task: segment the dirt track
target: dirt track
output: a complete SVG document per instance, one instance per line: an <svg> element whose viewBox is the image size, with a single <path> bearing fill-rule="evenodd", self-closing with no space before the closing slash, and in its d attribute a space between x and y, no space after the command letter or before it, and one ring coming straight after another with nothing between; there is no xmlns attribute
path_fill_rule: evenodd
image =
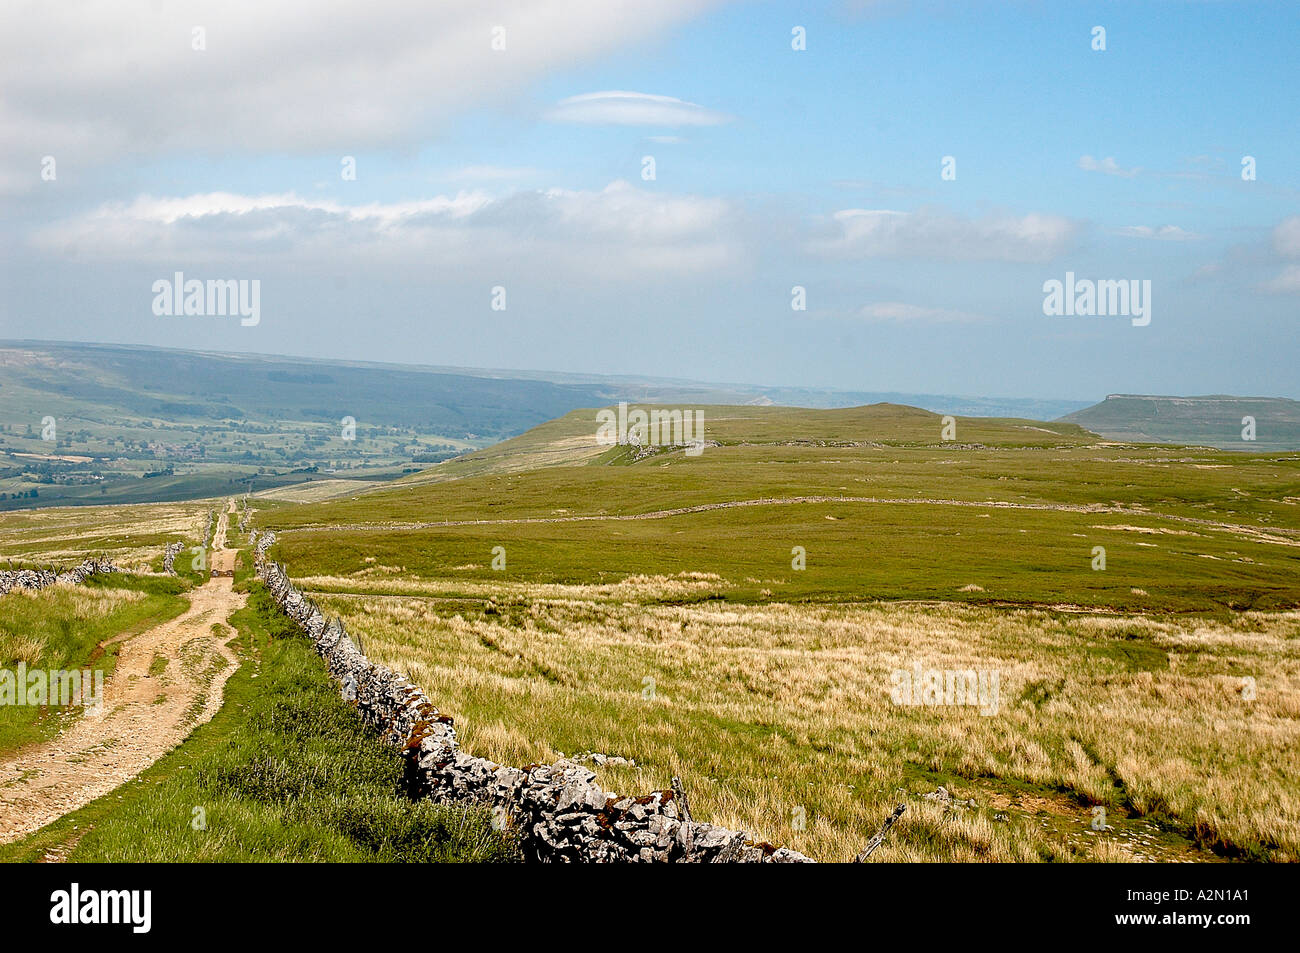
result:
<svg viewBox="0 0 1300 953"><path fill-rule="evenodd" d="M0 843L17 839L94 800L143 771L221 708L224 684L238 665L234 653L225 644L235 634L228 624L230 614L244 605L246 596L232 592L232 577L214 577L190 593L191 606L178 617L123 642L114 674L105 682L102 713L86 712L54 740L24 749L0 764ZM228 509L221 514L214 536L211 569L233 569L236 552L225 548ZM166 659L165 669L150 675L155 659Z"/></svg>

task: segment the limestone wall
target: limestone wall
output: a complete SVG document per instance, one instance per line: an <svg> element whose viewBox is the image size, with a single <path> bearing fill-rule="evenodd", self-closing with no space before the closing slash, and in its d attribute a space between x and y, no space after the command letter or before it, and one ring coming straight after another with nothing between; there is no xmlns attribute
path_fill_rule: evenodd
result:
<svg viewBox="0 0 1300 953"><path fill-rule="evenodd" d="M94 573L109 573L115 571L110 558L91 558L86 559L76 567L63 571L48 569L29 569L0 571L0 595L19 588L31 590L39 590L59 582L74 584L79 584Z"/></svg>
<svg viewBox="0 0 1300 953"><path fill-rule="evenodd" d="M170 575L175 575L174 564L174 559L184 548L184 543L180 542L169 543L165 548L164 553L163 567L165 572Z"/></svg>
<svg viewBox="0 0 1300 953"><path fill-rule="evenodd" d="M274 532L259 537L255 549L257 572L282 610L311 637L331 674L368 723L376 726L405 757L407 779L414 793L444 802L477 801L491 806L497 817L510 820L527 860L553 862L813 862L808 857L788 849L749 841L743 833L685 818L678 798L669 789L639 797L618 796L599 785L593 772L569 760L511 768L467 754L459 748L452 718L441 713L419 688L386 667L370 662L348 635L340 620L327 620L318 608L295 588L282 565L265 559L266 550L276 541Z"/></svg>

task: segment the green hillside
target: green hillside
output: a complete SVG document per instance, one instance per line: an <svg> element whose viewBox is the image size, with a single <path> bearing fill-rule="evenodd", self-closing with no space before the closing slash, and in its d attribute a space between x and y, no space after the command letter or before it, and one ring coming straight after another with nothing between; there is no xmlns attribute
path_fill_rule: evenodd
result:
<svg viewBox="0 0 1300 953"><path fill-rule="evenodd" d="M355 498L268 510L261 521L284 531L280 552L300 574L385 576L377 567L401 567L401 576L471 582L608 583L635 574L710 573L724 581L710 597L746 602L769 598L828 601L919 598L985 602L1102 605L1125 609L1203 610L1300 604L1300 460L1197 450L1108 446L1076 425L959 417L954 441L940 440L940 417L914 408L878 405L837 411L705 406L707 446L698 457L666 447L634 462L632 447L594 448L594 411L576 412L505 443ZM509 552L505 574L490 567L496 545ZM792 548L807 551L807 569L791 571ZM1106 571L1092 569L1093 547L1107 550Z"/></svg>
<svg viewBox="0 0 1300 953"><path fill-rule="evenodd" d="M1208 446L1224 449L1263 452L1300 449L1300 402L1282 398L1240 397L1221 395L1186 397L1110 395L1101 403L1065 416L1060 420L1075 423L1114 440ZM1254 440L1244 439L1248 416L1255 421Z"/></svg>
<svg viewBox="0 0 1300 953"><path fill-rule="evenodd" d="M518 433L578 405L604 399L588 388L533 380L492 378L388 365L215 354L135 347L17 342L0 347L0 510L22 507L183 500L332 479L382 481ZM345 436L344 417L354 421L355 431Z"/></svg>
<svg viewBox="0 0 1300 953"><path fill-rule="evenodd" d="M882 403L859 407L831 409L695 404L676 404L670 409L702 413L705 427L704 438L710 445L811 445L868 448L874 446L922 446L977 443L1007 447L1040 447L1090 443L1098 439L1078 425L1006 418L954 417L952 440L945 439L942 415L912 407ZM626 448L612 449L597 443L597 414L602 408L583 408L540 425L519 436L403 478L398 483L412 485L496 472L510 472L584 463L611 464L626 462L632 455ZM656 404L630 404L628 410L640 409L648 413L666 409Z"/></svg>

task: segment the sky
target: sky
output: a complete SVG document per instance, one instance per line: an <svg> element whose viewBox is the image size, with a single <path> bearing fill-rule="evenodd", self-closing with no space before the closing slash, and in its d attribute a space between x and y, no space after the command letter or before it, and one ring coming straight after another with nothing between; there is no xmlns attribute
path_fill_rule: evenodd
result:
<svg viewBox="0 0 1300 953"><path fill-rule="evenodd" d="M666 377L757 385L1091 400L1113 393L1300 396L1300 4L1257 2L915 2L729 3L692 0L477 0L473 3L311 0L7 2L0 9L0 338L88 341L410 363ZM226 314L159 314L155 282L185 279L258 282L257 322ZM1045 313L1050 283L1068 276L1138 291L1127 313Z"/></svg>

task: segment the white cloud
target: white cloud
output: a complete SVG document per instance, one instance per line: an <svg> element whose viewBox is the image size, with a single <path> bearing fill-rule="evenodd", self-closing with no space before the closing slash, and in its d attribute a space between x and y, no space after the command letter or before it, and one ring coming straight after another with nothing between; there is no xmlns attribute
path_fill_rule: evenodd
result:
<svg viewBox="0 0 1300 953"><path fill-rule="evenodd" d="M1290 294L1300 293L1300 264L1291 264L1284 267L1282 271L1272 279L1264 284L1264 289L1275 293Z"/></svg>
<svg viewBox="0 0 1300 953"><path fill-rule="evenodd" d="M619 179L598 191L547 190L514 192L497 198L479 190L399 202L349 205L300 197L293 193L254 195L207 193L178 197L142 196L129 203L108 203L89 213L39 229L31 240L36 249L50 255L74 254L80 259L125 260L165 264L232 259L246 262L317 261L364 257L406 266L428 261L445 268L488 269L524 262L601 279L653 273L705 273L735 265L746 257L737 212L726 200L643 191Z"/></svg>
<svg viewBox="0 0 1300 953"><path fill-rule="evenodd" d="M1274 247L1278 254L1286 258L1300 258L1300 215L1287 217L1275 227L1273 233L1273 241Z"/></svg>
<svg viewBox="0 0 1300 953"><path fill-rule="evenodd" d="M225 155L271 151L357 153L425 141L454 113L509 99L539 76L666 30L714 4L713 0L482 0L471 5L400 0L275 0L203 0L167 5L153 0L115 0L111 3L0 3L0 188L38 187L40 156L55 155L61 174L127 155L153 159L161 153ZM205 50L192 49L192 30L197 25L205 29ZM492 50L492 29L504 27L506 50Z"/></svg>
<svg viewBox="0 0 1300 953"><path fill-rule="evenodd" d="M1300 216L1291 216L1281 221L1274 229L1272 237L1274 250L1278 256L1284 259L1293 259L1300 258ZM1290 263L1284 266L1281 272L1263 285L1264 290L1276 293L1289 294L1300 293L1300 264Z"/></svg>
<svg viewBox="0 0 1300 953"><path fill-rule="evenodd" d="M812 242L813 251L837 257L899 257L947 260L993 260L1017 262L1042 262L1058 256L1069 246L1077 232L1077 225L1065 217L1033 212L1023 216L989 216L969 220L933 208L910 212L883 210L848 209L834 213L829 236Z"/></svg>
<svg viewBox="0 0 1300 953"><path fill-rule="evenodd" d="M1135 177L1141 170L1140 168L1125 169L1120 166L1112 156L1099 160L1089 155L1082 155L1078 161L1078 167L1083 170L1100 172L1109 175L1127 178Z"/></svg>
<svg viewBox="0 0 1300 953"><path fill-rule="evenodd" d="M717 125L730 121L731 117L696 104L672 97L627 91L602 91L575 96L562 100L546 114L546 118L557 121L593 124L667 126L706 126Z"/></svg>
<svg viewBox="0 0 1300 953"><path fill-rule="evenodd" d="M953 309L926 307L899 302L879 302L863 306L855 315L865 320L905 323L975 323L986 322L990 319L978 314Z"/></svg>
<svg viewBox="0 0 1300 953"><path fill-rule="evenodd" d="M493 165L470 165L438 174L432 178L458 182L500 182L532 178L540 174L540 170L530 167L520 167Z"/></svg>
<svg viewBox="0 0 1300 953"><path fill-rule="evenodd" d="M1160 226L1126 226L1119 229L1117 233L1131 237L1171 241L1179 241L1198 240L1204 237L1200 234L1188 231L1173 225L1164 225Z"/></svg>

